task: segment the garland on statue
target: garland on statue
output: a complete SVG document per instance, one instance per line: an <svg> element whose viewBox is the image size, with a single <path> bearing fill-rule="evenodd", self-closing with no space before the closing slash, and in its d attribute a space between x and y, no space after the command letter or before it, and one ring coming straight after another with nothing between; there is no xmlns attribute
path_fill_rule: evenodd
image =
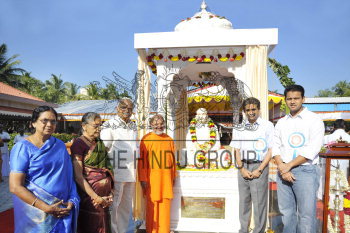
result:
<svg viewBox="0 0 350 233"><path fill-rule="evenodd" d="M210 119L209 120L207 124L208 124L210 139L211 140L207 141L202 144L198 143L199 146L201 150L196 152L196 157L198 161L204 161L206 160L206 156L205 155L212 147L215 143L216 139L216 131L214 122ZM197 123L197 119L195 118L193 118L190 123L190 128L189 126L191 137L192 142L195 143L197 142L196 127Z"/></svg>

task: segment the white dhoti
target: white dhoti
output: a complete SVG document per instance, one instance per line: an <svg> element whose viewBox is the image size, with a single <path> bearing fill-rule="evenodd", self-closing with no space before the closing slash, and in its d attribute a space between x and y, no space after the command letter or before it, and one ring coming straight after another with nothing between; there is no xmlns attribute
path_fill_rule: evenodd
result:
<svg viewBox="0 0 350 233"><path fill-rule="evenodd" d="M135 190L135 182L116 182L115 185L115 193L112 208L111 216L112 232L115 233L126 233L129 224L130 216L132 208L132 202Z"/></svg>

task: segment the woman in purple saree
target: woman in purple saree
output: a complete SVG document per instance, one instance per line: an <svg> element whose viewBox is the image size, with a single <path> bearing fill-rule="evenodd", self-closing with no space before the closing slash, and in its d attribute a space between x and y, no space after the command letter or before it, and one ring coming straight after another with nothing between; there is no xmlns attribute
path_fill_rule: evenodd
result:
<svg viewBox="0 0 350 233"><path fill-rule="evenodd" d="M99 138L101 127L101 118L97 113L89 112L82 117L82 129L83 135L75 140L71 147L71 153L73 160L75 178L78 185L78 191L81 198L80 209L78 221L78 232L83 233L111 233L111 223L109 209L108 207L112 204L113 198L112 194L113 186L113 169L109 160L107 154L104 144Z"/></svg>
<svg viewBox="0 0 350 233"><path fill-rule="evenodd" d="M14 202L15 233L54 232L67 233L76 232L77 220L79 208L79 198L76 188L71 160L63 142L51 136L56 127L57 119L57 113L53 108L46 106L41 106L34 109L32 117L32 125L35 130L34 134L17 143L11 150L10 163L11 170L9 183L10 191L14 194L13 198Z"/></svg>

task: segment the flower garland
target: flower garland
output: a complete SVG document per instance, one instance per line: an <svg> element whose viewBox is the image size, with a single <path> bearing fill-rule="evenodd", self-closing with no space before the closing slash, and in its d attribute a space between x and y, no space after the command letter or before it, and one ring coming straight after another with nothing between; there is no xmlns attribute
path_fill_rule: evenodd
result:
<svg viewBox="0 0 350 233"><path fill-rule="evenodd" d="M345 193L347 194L345 195L344 196L344 202L343 206L344 214L344 218L345 232L350 232L350 191L349 191Z"/></svg>
<svg viewBox="0 0 350 233"><path fill-rule="evenodd" d="M214 86L214 83L208 82L209 83L201 82L195 82L191 85L198 88L201 88Z"/></svg>
<svg viewBox="0 0 350 233"><path fill-rule="evenodd" d="M216 131L214 121L213 123L212 119L209 119L208 124L210 139L210 140L201 144L198 143L200 149L201 150L196 152L196 159L201 162L205 161L206 160L206 156L205 155L212 147L215 143L216 139ZM191 137L192 142L195 143L197 142L196 127L197 123L197 119L195 118L193 118L190 123L190 128L189 126Z"/></svg>
<svg viewBox="0 0 350 233"><path fill-rule="evenodd" d="M229 61L232 62L242 60L245 55L244 51L239 54L234 54L232 50L228 50L230 51L225 55L220 54L220 53L216 54L216 56L212 55L208 56L207 55L195 56L185 56L181 54L174 55L170 55L166 57L161 53L157 55L154 53L150 54L152 55L147 56L147 62L152 71L152 73L156 74L157 70L156 64L155 61L163 60L164 62L168 62L169 60L174 62L181 61L187 61L191 63L195 61L200 62L208 63L222 61L220 62L225 62Z"/></svg>

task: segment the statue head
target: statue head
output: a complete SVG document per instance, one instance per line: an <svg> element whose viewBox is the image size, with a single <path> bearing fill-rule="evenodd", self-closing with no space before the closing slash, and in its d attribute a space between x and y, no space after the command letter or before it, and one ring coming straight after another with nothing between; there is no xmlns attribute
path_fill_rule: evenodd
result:
<svg viewBox="0 0 350 233"><path fill-rule="evenodd" d="M195 117L198 123L200 123L204 124L208 122L208 117L209 119L207 112L208 111L204 108L200 108L196 111L196 115Z"/></svg>

